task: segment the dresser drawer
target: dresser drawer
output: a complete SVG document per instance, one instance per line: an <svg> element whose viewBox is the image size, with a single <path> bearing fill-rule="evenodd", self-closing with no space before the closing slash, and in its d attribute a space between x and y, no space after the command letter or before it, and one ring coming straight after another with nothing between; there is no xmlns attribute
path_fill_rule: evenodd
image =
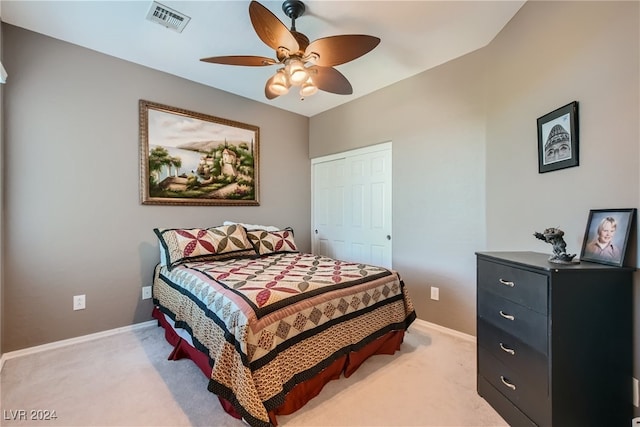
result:
<svg viewBox="0 0 640 427"><path fill-rule="evenodd" d="M532 272L490 261L479 259L477 267L478 290L485 290L494 293L519 304L546 315L548 311L547 297L548 293L547 287L548 279L546 275Z"/></svg>
<svg viewBox="0 0 640 427"><path fill-rule="evenodd" d="M479 290L477 297L478 299L477 314L479 318L493 325L499 329L527 344L544 355L548 355L548 335L547 326L548 318L537 312L515 303L507 299L502 298L490 292Z"/></svg>
<svg viewBox="0 0 640 427"><path fill-rule="evenodd" d="M478 319L477 332L477 341L479 346L481 346L499 360L507 367L517 372L520 372L524 380L530 383L536 383L535 387L549 392L549 377L548 360L546 356L513 336L508 334L502 330L497 328L483 319Z"/></svg>
<svg viewBox="0 0 640 427"><path fill-rule="evenodd" d="M540 383L527 381L527 379L523 378L522 373L508 367L501 362L490 353L482 347L478 347L478 374L494 386L497 390L531 419L536 425L550 425L550 399L549 395L545 389L541 388Z"/></svg>
<svg viewBox="0 0 640 427"><path fill-rule="evenodd" d="M477 376L477 386L478 394L486 400L503 418L510 426L525 427L538 427L533 421L502 394L482 376Z"/></svg>

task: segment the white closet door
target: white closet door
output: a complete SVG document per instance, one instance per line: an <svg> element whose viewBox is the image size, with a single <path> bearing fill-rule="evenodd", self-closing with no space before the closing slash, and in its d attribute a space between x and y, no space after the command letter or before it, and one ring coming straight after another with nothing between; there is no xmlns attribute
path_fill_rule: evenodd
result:
<svg viewBox="0 0 640 427"><path fill-rule="evenodd" d="M312 197L313 209L312 249L314 253L348 261L361 262L391 268L392 250L391 232L392 226L391 215L392 211L391 184L391 143L379 145L312 160L313 193Z"/></svg>
<svg viewBox="0 0 640 427"><path fill-rule="evenodd" d="M312 198L314 222L314 229L312 239L313 253L339 259L345 259L349 255L346 251L347 234L346 227L346 216L345 205L347 201L345 179L345 167L346 161L344 158L313 165L314 187Z"/></svg>

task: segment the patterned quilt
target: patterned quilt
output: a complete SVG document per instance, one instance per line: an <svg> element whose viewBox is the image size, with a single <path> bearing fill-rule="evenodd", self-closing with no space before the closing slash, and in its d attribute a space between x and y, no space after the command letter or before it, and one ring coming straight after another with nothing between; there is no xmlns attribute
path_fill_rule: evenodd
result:
<svg viewBox="0 0 640 427"><path fill-rule="evenodd" d="M194 346L209 356L213 363L209 390L230 401L251 426L269 426L268 412L282 404L285 396L295 385L312 377L338 358L358 349L391 331L406 329L415 318L414 308L403 283L397 273L375 266L345 262L311 254L281 253L255 259L235 259L211 262L191 262L169 269L159 266L156 270L153 293L155 304L176 322L176 327L187 329L193 338Z"/></svg>

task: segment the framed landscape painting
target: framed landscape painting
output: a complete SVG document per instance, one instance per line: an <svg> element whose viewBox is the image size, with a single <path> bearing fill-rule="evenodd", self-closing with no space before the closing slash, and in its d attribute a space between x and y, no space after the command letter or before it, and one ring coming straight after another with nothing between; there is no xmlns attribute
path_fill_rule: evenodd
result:
<svg viewBox="0 0 640 427"><path fill-rule="evenodd" d="M139 100L140 175L140 196L142 204L169 205L259 205L259 127L143 100Z"/></svg>

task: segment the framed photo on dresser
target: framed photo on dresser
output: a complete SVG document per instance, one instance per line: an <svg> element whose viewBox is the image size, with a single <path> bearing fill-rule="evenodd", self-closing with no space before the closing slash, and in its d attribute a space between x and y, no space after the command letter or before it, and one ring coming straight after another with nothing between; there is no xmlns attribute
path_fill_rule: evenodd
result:
<svg viewBox="0 0 640 427"><path fill-rule="evenodd" d="M629 209L604 209L590 210L584 237L580 260L616 266L621 267L624 263L631 229L634 222L636 209L633 208Z"/></svg>

